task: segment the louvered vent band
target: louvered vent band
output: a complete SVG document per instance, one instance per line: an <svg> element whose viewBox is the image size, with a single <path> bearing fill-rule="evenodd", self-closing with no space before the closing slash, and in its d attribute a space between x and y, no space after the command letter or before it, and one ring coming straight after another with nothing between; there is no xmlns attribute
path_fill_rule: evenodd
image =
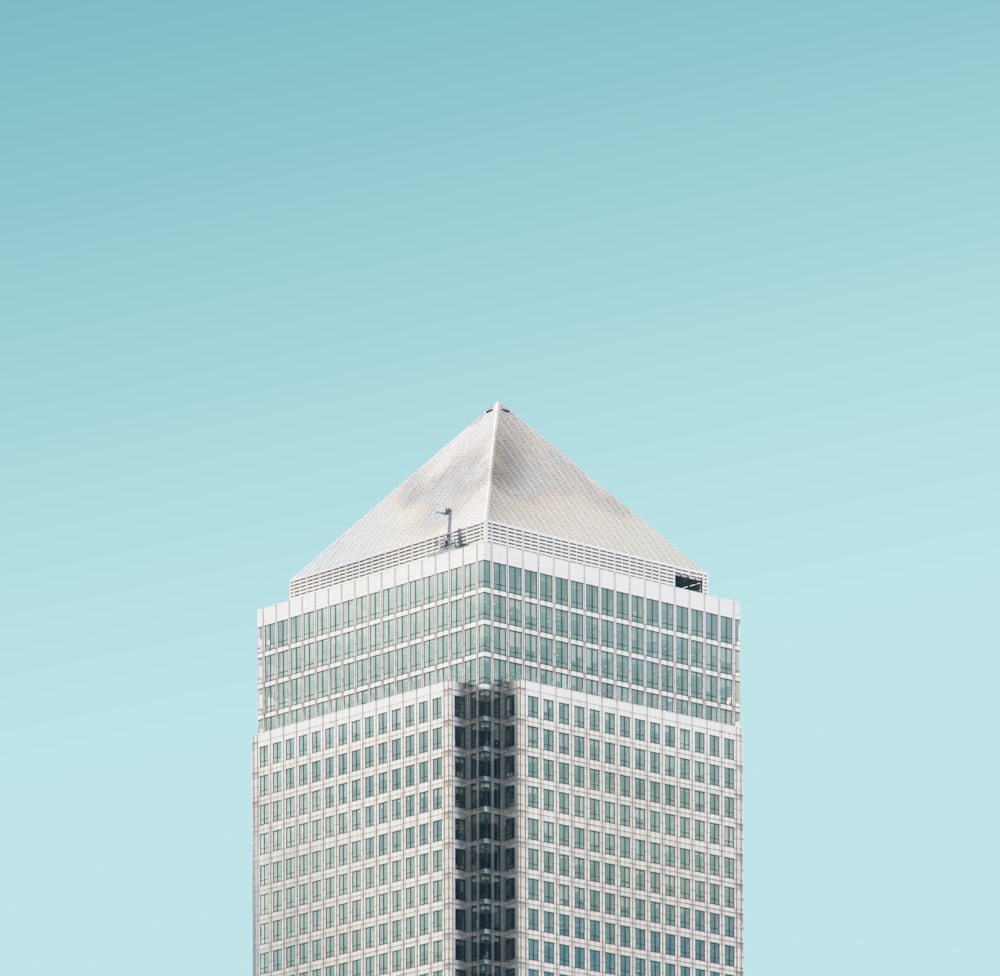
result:
<svg viewBox="0 0 1000 976"><path fill-rule="evenodd" d="M667 565L491 522L485 537L489 542L563 559L570 562L670 585L676 584L675 569ZM446 537L442 534L423 541L343 566L329 569L317 574L291 581L290 596L294 597L413 561L442 551ZM484 540L484 526L480 524L455 530L453 542L466 545ZM684 571L686 575L701 579L703 590L707 591L707 576Z"/></svg>

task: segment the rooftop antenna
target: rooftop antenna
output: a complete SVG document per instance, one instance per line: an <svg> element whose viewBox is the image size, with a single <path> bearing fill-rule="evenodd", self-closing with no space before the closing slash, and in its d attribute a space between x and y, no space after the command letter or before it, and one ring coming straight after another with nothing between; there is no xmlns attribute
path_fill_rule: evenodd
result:
<svg viewBox="0 0 1000 976"><path fill-rule="evenodd" d="M452 534L452 509L449 507L443 510L435 513L447 516L448 520L447 532L445 538L443 548L448 548L451 546Z"/></svg>

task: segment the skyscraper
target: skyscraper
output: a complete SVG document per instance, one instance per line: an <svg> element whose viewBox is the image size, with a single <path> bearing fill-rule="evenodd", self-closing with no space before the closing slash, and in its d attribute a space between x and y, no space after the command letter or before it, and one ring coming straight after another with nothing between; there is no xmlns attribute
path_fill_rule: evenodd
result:
<svg viewBox="0 0 1000 976"><path fill-rule="evenodd" d="M253 749L254 972L290 976L540 976L729 976L742 972L742 762L739 699L739 605L708 593L707 574L498 402L291 579L290 599L258 611L259 729Z"/></svg>

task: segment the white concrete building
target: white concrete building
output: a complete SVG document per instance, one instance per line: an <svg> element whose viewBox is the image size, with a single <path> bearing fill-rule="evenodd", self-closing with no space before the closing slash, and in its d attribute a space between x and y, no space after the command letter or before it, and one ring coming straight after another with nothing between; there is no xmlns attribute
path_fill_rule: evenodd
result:
<svg viewBox="0 0 1000 976"><path fill-rule="evenodd" d="M742 801L738 603L709 594L705 573L498 402L292 579L289 600L258 611L259 730L253 749L254 973L290 976L584 976L729 976L743 972Z"/></svg>

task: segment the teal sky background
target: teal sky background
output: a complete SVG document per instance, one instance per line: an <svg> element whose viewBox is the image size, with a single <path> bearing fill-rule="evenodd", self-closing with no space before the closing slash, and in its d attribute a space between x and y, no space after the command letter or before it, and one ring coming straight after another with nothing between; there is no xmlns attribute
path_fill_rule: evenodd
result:
<svg viewBox="0 0 1000 976"><path fill-rule="evenodd" d="M991 2L685 3L94 3L9 4L0 16L0 464L5 746L2 796L4 973L248 974L251 963L250 741L255 729L255 609L287 597L287 579L497 398L709 571L711 591L743 601L747 974L992 972L997 870L997 386L1000 226L997 44L1000 6Z"/></svg>

